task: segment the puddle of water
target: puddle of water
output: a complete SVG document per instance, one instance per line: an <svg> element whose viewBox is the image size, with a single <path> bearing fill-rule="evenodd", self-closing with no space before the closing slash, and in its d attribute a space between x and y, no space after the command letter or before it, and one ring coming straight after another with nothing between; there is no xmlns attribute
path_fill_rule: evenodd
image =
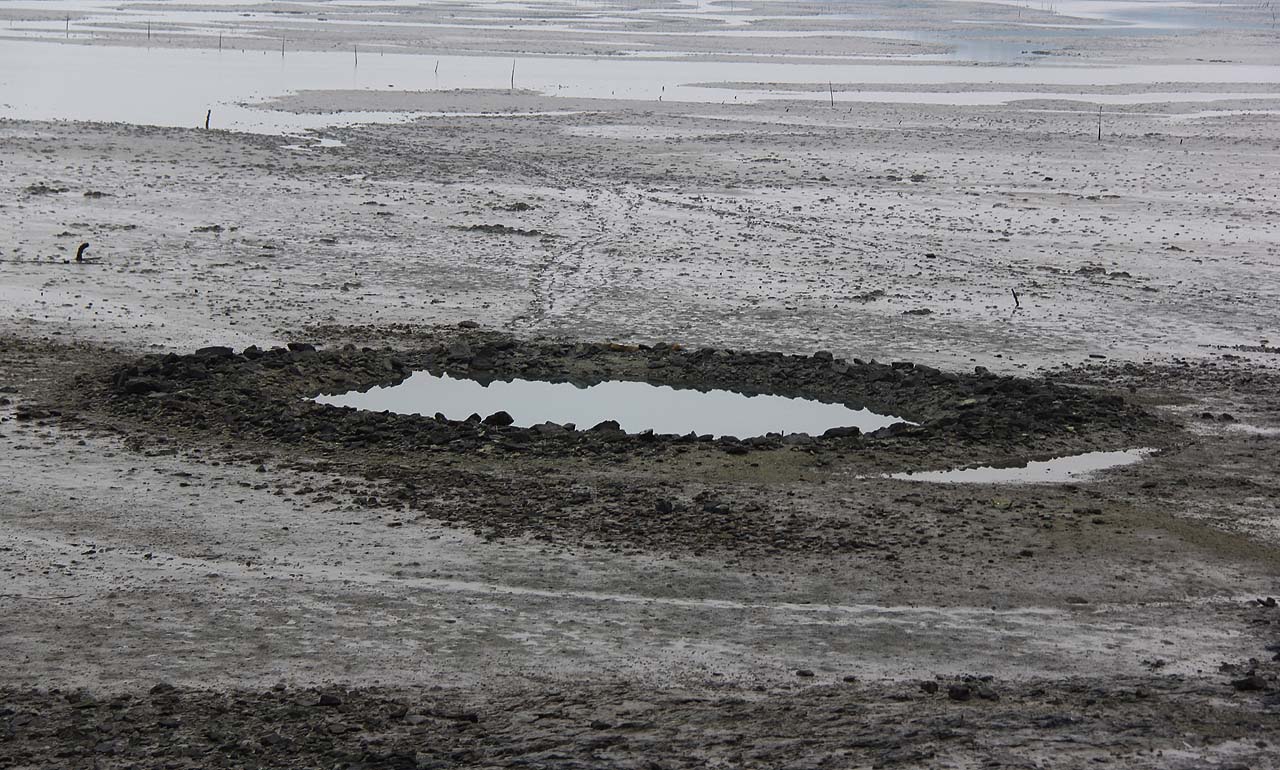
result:
<svg viewBox="0 0 1280 770"><path fill-rule="evenodd" d="M398 385L314 399L320 404L405 414L432 415L438 412L455 421L505 410L520 428L549 422L587 428L607 420L615 420L628 434L651 430L659 434L689 434L748 437L770 433L819 435L833 427L857 427L867 433L905 420L841 405L767 394L751 396L724 390L701 391L627 381L609 381L583 388L567 383L522 380L482 382L419 371Z"/></svg>
<svg viewBox="0 0 1280 770"><path fill-rule="evenodd" d="M320 137L312 141L308 145L300 144L291 144L282 146L282 149L301 151L308 151L319 148L337 148L344 147L345 143L336 139L325 137ZM305 141L309 139L308 137L300 137Z"/></svg>
<svg viewBox="0 0 1280 770"><path fill-rule="evenodd" d="M1259 426L1243 423L1219 423L1195 421L1189 425L1192 432L1202 435L1211 435L1227 433L1241 433L1253 436L1264 437L1280 436L1280 427Z"/></svg>
<svg viewBox="0 0 1280 770"><path fill-rule="evenodd" d="M1280 110L1257 110L1242 109L1238 110L1207 110L1191 113L1179 114L1166 116L1164 119L1171 122L1180 122L1250 115L1263 116L1273 116L1280 115Z"/></svg>
<svg viewBox="0 0 1280 770"><path fill-rule="evenodd" d="M1214 2L1169 2L1165 0L1055 0L1051 5L1051 13L1065 18L1090 20L1104 23L1112 29L1140 31L1146 33L1177 30L1210 29L1258 29L1257 22L1252 24L1225 16L1223 4ZM985 0L995 4L1018 6L1025 6L1025 0ZM960 3L966 0L952 0Z"/></svg>
<svg viewBox="0 0 1280 770"><path fill-rule="evenodd" d="M1134 464L1144 459L1156 450L1147 448L1120 451L1094 452L1042 461L1030 462L1020 467L998 468L987 466L953 470L890 474L888 478L903 480L937 483L982 483L989 484L1066 483L1092 480L1093 475L1104 470Z"/></svg>

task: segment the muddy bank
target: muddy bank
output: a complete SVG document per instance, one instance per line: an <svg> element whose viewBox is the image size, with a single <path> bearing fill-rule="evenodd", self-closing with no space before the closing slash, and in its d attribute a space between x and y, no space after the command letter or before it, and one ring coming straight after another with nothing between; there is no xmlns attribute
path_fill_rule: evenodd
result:
<svg viewBox="0 0 1280 770"><path fill-rule="evenodd" d="M189 690L163 682L128 693L0 689L0 743L14 767L325 767L405 769L484 767L539 767L694 768L716 764L755 768L812 766L893 767L993 765L1083 767L1115 762L1129 768L1192 768L1209 759L1217 767L1276 768L1276 696L1265 693L1269 678L1231 666L1212 684L1167 677L1008 682L986 675L905 682L889 687L850 680L837 685L742 689L713 685L687 690L641 690L620 682L578 686L403 690L399 689L295 688L282 683L267 691ZM810 672L798 669L795 679L802 684ZM1197 745L1185 742L1193 730Z"/></svg>
<svg viewBox="0 0 1280 770"><path fill-rule="evenodd" d="M608 547L637 547L679 552L723 549L728 553L836 553L883 549L881 538L782 514L771 494L686 487L686 481L727 473L744 482L800 481L815 469L833 478L991 462L1023 462L1030 457L1139 446L1174 446L1181 435L1177 427L1114 394L989 373L956 374L905 362L844 361L822 351L809 355L525 339L465 328L402 330L398 348L361 348L349 343L320 349L304 342L270 350L211 347L186 355L157 355L80 376L72 398L59 405L19 407L18 420L33 420L69 410L116 426L137 448L158 451L164 446L216 449L253 466L278 456L306 471L356 467L369 485L353 498L362 507L390 506L404 515L468 526L485 538L531 536L551 542L586 539ZM855 427L834 427L818 437L803 434L726 437L623 432L617 424L514 426L505 411L458 420L324 406L311 397L396 383L418 370L488 381L517 378L590 384L607 380L634 380L685 388L780 394L869 408L914 420L864 435ZM329 500L348 491L347 485L298 483L292 494ZM599 462L643 474L624 483L593 481ZM515 469L546 465L565 472L528 474Z"/></svg>

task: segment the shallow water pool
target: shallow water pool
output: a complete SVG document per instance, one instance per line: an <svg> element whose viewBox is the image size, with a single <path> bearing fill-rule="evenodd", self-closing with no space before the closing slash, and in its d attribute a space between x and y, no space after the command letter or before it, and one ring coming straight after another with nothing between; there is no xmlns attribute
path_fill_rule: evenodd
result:
<svg viewBox="0 0 1280 770"><path fill-rule="evenodd" d="M1002 468L987 466L950 470L890 474L889 478L912 481L940 483L1064 483L1085 481L1102 471L1139 462L1155 451L1147 447L1129 450L1092 452L1040 461L1030 462L1020 466Z"/></svg>
<svg viewBox="0 0 1280 770"><path fill-rule="evenodd" d="M515 426L529 427L546 422L589 428L605 420L615 420L628 434L651 430L659 434L688 434L747 437L770 433L819 435L832 427L857 427L867 433L906 420L837 404L766 394L752 396L725 390L697 391L630 381L608 381L585 387L564 383L526 380L498 381L487 383L418 371L398 385L317 398L318 403L405 414L433 415L437 412L452 420L463 420L474 414L486 416L503 410L513 417Z"/></svg>

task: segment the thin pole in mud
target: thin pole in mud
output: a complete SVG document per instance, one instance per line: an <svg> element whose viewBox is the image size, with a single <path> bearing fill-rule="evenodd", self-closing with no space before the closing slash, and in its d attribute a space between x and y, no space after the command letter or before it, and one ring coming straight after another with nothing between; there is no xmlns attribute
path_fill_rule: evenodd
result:
<svg viewBox="0 0 1280 770"><path fill-rule="evenodd" d="M354 65L358 68L358 44L353 44L353 49Z"/></svg>
<svg viewBox="0 0 1280 770"><path fill-rule="evenodd" d="M210 128L211 109L207 110L204 128L207 130Z"/></svg>
<svg viewBox="0 0 1280 770"><path fill-rule="evenodd" d="M510 85L510 90L514 91L514 80L516 65L516 61L513 59L511 74Z"/></svg>
<svg viewBox="0 0 1280 770"><path fill-rule="evenodd" d="M1103 108L1100 104L1098 111L1098 120L1097 141L1101 142L1102 138L1102 116Z"/></svg>
<svg viewBox="0 0 1280 770"><path fill-rule="evenodd" d="M830 80L829 83L829 92L831 108L835 106L834 101L834 95L833 86Z"/></svg>
<svg viewBox="0 0 1280 770"><path fill-rule="evenodd" d="M151 23L149 20L147 23L147 40L150 41L151 39Z"/></svg>
<svg viewBox="0 0 1280 770"><path fill-rule="evenodd" d="M282 59L285 55L285 39L286 38L282 37L281 44L281 53Z"/></svg>
<svg viewBox="0 0 1280 770"><path fill-rule="evenodd" d="M439 65L439 60L437 60L435 64L434 70L434 74L438 77Z"/></svg>
<svg viewBox="0 0 1280 770"><path fill-rule="evenodd" d="M1011 292L1014 300L1015 300L1015 310L1020 308L1020 304L1019 297L1015 289L1011 288Z"/></svg>
<svg viewBox="0 0 1280 770"><path fill-rule="evenodd" d="M220 32L218 39L218 50L222 52L222 48L223 36Z"/></svg>
<svg viewBox="0 0 1280 770"><path fill-rule="evenodd" d="M66 18L65 37L69 38L69 25L70 19L68 14Z"/></svg>

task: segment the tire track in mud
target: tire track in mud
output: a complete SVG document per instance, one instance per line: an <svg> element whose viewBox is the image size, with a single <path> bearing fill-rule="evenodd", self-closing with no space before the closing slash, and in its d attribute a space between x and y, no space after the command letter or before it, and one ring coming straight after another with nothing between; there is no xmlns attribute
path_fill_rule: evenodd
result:
<svg viewBox="0 0 1280 770"><path fill-rule="evenodd" d="M587 224L592 233L578 239L568 248L550 253L533 268L529 281L529 288L532 295L527 309L507 322L505 327L510 330L527 329L539 327L556 312L557 304L568 300L566 286L569 280L580 272L591 255L639 230L632 215L640 206L639 198L622 191L597 190L587 198ZM602 276L601 285L607 285L607 276ZM604 202L602 198L613 198L612 203Z"/></svg>

